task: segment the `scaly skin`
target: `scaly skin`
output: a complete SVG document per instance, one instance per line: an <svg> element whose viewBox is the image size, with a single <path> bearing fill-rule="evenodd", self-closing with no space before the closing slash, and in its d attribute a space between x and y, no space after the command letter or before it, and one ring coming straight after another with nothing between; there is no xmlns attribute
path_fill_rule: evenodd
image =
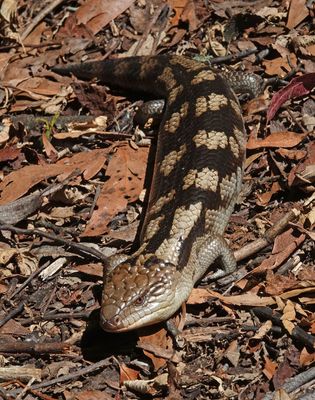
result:
<svg viewBox="0 0 315 400"><path fill-rule="evenodd" d="M147 92L166 99L165 111L159 131L153 178L147 211L141 234L141 246L137 252L127 257L105 275L101 313L101 324L106 331L119 332L138 328L166 320L174 314L187 299L195 283L209 270L216 259L221 258L222 269L214 270L212 277L216 279L233 271L237 267L234 258L223 237L224 232L241 187L243 164L245 149L245 136L241 113L237 100L225 77L209 69L205 64L182 57L164 55L149 57L137 57L80 64L54 70L60 73L67 74L72 73L82 79L98 78L102 82L128 89Z"/></svg>

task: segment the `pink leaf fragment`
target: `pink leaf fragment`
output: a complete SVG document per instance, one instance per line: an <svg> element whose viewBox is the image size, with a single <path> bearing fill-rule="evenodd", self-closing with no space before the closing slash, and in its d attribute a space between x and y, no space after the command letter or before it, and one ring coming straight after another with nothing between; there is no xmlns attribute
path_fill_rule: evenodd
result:
<svg viewBox="0 0 315 400"><path fill-rule="evenodd" d="M315 86L315 73L309 73L292 79L290 83L285 87L277 92L273 97L270 104L269 108L267 112L267 121L270 121L284 102L292 98L299 97L308 94Z"/></svg>

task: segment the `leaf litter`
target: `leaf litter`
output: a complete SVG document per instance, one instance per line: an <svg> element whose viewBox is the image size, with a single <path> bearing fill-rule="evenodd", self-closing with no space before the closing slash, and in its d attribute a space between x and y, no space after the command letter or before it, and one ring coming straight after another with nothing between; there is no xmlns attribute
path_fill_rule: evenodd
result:
<svg viewBox="0 0 315 400"><path fill-rule="evenodd" d="M1 85L0 94L2 124L0 132L0 220L2 225L0 244L0 350L1 354L0 391L6 398L49 399L172 398L257 399L280 398L301 398L312 390L314 383L314 293L315 289L314 109L315 38L312 22L314 15L314 2L292 0L286 3L254 1L249 8L248 2L191 2L187 0L109 1L72 2L24 3L5 0L0 9L2 18L0 64ZM149 146L156 135L132 122L141 96L134 102L134 93L117 94L104 86L54 74L49 68L62 61L72 62L105 58L113 54L123 56L175 53L192 57L200 54L231 68L257 73L265 79L266 87L260 96L242 105L248 135L246 167L242 193L226 233L231 247L236 251L249 247L246 259L238 258L239 269L231 276L214 283L205 280L194 289L180 318L174 320L185 328L174 341L162 325L120 335L102 332L97 321L104 264L69 247L71 243L88 246L108 256L116 252L128 252L131 248L150 184L146 178L146 168L153 162ZM64 244L34 234L35 229L63 238ZM293 209L300 212L282 226L276 225ZM275 234L261 247L258 243L274 228ZM7 227L8 223L15 224L19 231Z"/></svg>

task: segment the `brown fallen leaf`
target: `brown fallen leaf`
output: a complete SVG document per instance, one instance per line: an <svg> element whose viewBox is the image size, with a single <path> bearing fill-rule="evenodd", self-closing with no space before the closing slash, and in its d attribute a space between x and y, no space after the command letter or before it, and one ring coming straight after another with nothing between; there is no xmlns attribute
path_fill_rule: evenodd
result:
<svg viewBox="0 0 315 400"><path fill-rule="evenodd" d="M305 348L303 348L300 354L300 358L299 360L301 365L304 366L308 366L314 363L315 361L315 352L309 353L308 352Z"/></svg>
<svg viewBox="0 0 315 400"><path fill-rule="evenodd" d="M124 381L134 380L138 378L140 373L136 370L127 366L123 363L121 363L119 367L120 371L120 383L121 385L125 382Z"/></svg>
<svg viewBox="0 0 315 400"><path fill-rule="evenodd" d="M61 92L62 86L62 84L58 82L54 82L50 81L45 78L37 77L32 78L34 77L27 79L26 79L18 85L17 84L17 88L26 92L34 94L34 98L36 98L35 95L49 96L51 95L52 96L56 94Z"/></svg>
<svg viewBox="0 0 315 400"><path fill-rule="evenodd" d="M270 60L264 60L262 63L265 68L267 74L272 76L273 75L279 76L280 77L284 77L288 72L292 70L292 66L296 67L297 63L297 59L295 54L294 53L290 53L288 57L290 61L288 63L288 61L286 57L280 57Z"/></svg>
<svg viewBox="0 0 315 400"><path fill-rule="evenodd" d="M294 28L298 25L309 15L309 11L307 7L306 8L306 4L305 0L291 0L290 2L290 6L288 14L288 18L286 26L290 30Z"/></svg>
<svg viewBox="0 0 315 400"><path fill-rule="evenodd" d="M103 390L85 390L83 391L75 393L66 391L65 390L64 396L65 394L65 400L111 400L113 399L111 395Z"/></svg>
<svg viewBox="0 0 315 400"><path fill-rule="evenodd" d="M76 265L72 267L74 269L80 272L85 274L102 278L103 276L103 265L100 263L90 263L88 264L80 265Z"/></svg>
<svg viewBox="0 0 315 400"><path fill-rule="evenodd" d="M48 158L53 161L56 161L58 157L58 152L49 140L45 132L44 134L43 132L42 136L41 136L45 152Z"/></svg>
<svg viewBox="0 0 315 400"><path fill-rule="evenodd" d="M283 362L280 363L274 374L273 379L273 383L275 387L275 389L278 389L282 387L286 380L294 375L294 369L290 364L287 358L285 358ZM292 398L288 397L289 396L285 397L282 396L277 398L280 400L292 400Z"/></svg>
<svg viewBox="0 0 315 400"><path fill-rule="evenodd" d="M189 1L190 0L169 0L168 2L171 8L173 9L174 13L173 17L171 18L170 23L173 25L178 25L180 19L184 9Z"/></svg>
<svg viewBox="0 0 315 400"><path fill-rule="evenodd" d="M30 333L30 329L23 326L18 322L13 319L11 319L2 326L0 328L0 334L3 335L10 335L9 338L11 335L16 336L22 336L29 335Z"/></svg>
<svg viewBox="0 0 315 400"><path fill-rule="evenodd" d="M84 25L94 34L96 34L110 22L125 11L129 7L133 4L134 0L108 0L105 2L101 0L89 0L81 5L74 14L77 20L77 26Z"/></svg>
<svg viewBox="0 0 315 400"><path fill-rule="evenodd" d="M229 360L234 367L237 367L240 356L240 348L237 340L233 340L229 345L225 352L224 351L224 356Z"/></svg>
<svg viewBox="0 0 315 400"><path fill-rule="evenodd" d="M86 173L87 179L90 178L92 173L94 174L100 170L104 164L106 159L107 149L99 149L86 152L82 152L68 158L63 158L54 164L34 165L29 165L22 168L7 175L0 184L0 204L5 204L17 199L23 195L35 185L39 183L43 180L54 176L61 175L67 176L77 169Z"/></svg>
<svg viewBox="0 0 315 400"><path fill-rule="evenodd" d="M144 333L139 336L138 347L143 349L145 355L152 361L155 371L162 367L166 364L167 360L171 358L173 354L173 344L172 340L165 329L163 328L159 330L152 333L144 334ZM149 328L147 329L151 332Z"/></svg>
<svg viewBox="0 0 315 400"><path fill-rule="evenodd" d="M209 290L209 298L217 298L220 300L224 303L236 305L255 306L265 306L275 304L276 302L273 298L269 297L264 297L251 293L247 293L239 295L231 296L226 296L222 295L219 293L212 290Z"/></svg>
<svg viewBox="0 0 315 400"><path fill-rule="evenodd" d="M281 317L281 319L286 330L291 334L295 326L293 322L291 321L294 321L296 317L296 314L294 304L289 300L288 300L283 310L283 314Z"/></svg>
<svg viewBox="0 0 315 400"><path fill-rule="evenodd" d="M275 296L279 295L289 289L296 288L298 283L297 279L296 277L292 275L288 276L282 275L275 275L272 270L268 270L266 278L265 292L271 296Z"/></svg>
<svg viewBox="0 0 315 400"><path fill-rule="evenodd" d="M306 146L307 152L307 157L303 161L299 162L296 166L292 168L288 176L288 186L294 186L305 185L306 181L310 183L315 181L315 142L311 142Z"/></svg>
<svg viewBox="0 0 315 400"><path fill-rule="evenodd" d="M279 183L277 182L273 182L270 190L263 193L262 194L258 193L256 194L257 198L257 202L256 200L257 205L264 206L268 204L273 195L277 193L282 190L282 189Z"/></svg>
<svg viewBox="0 0 315 400"><path fill-rule="evenodd" d="M142 190L145 176L146 167L148 152L148 148L142 147L136 150L125 143L117 148L110 161L106 170L106 174L110 177L104 184L101 190L97 203L97 207L93 213L91 218L85 230L81 236L96 236L108 232L108 224L117 213L123 211L126 207L128 203L137 200Z"/></svg>
<svg viewBox="0 0 315 400"><path fill-rule="evenodd" d="M263 324L261 325L259 329L252 338L253 339L260 340L264 337L265 337L268 332L269 332L272 327L272 321L268 320Z"/></svg>
<svg viewBox="0 0 315 400"><path fill-rule="evenodd" d="M251 134L247 143L247 149L256 149L264 147L274 148L272 147L286 148L290 148L295 146L301 142L309 133L298 133L287 131L283 132L274 132L269 135L263 139L254 138Z"/></svg>
<svg viewBox="0 0 315 400"><path fill-rule="evenodd" d="M191 293L187 301L187 304L193 305L198 304L202 304L208 301L210 296L209 295L209 291L206 289L198 288L194 288Z"/></svg>
<svg viewBox="0 0 315 400"><path fill-rule="evenodd" d="M8 286L4 284L0 283L0 294L3 294L7 292L8 290Z"/></svg>
<svg viewBox="0 0 315 400"><path fill-rule="evenodd" d="M275 152L281 155L281 156L290 160L294 160L298 161L304 158L307 154L308 153L304 150L296 150L298 149L291 150L282 148L280 149L275 150Z"/></svg>
<svg viewBox="0 0 315 400"><path fill-rule="evenodd" d="M9 161L14 160L20 156L21 152L21 148L17 148L14 144L14 146L10 146L0 149L0 162Z"/></svg>
<svg viewBox="0 0 315 400"><path fill-rule="evenodd" d="M270 359L270 358L265 355L264 358L265 362L263 372L269 380L272 379L273 376L277 368L277 364L271 360Z"/></svg>
<svg viewBox="0 0 315 400"><path fill-rule="evenodd" d="M283 299L286 299L294 297L299 296L302 294L310 292L313 293L315 292L315 288L314 286L310 286L310 287L295 289L289 291L284 293L279 296ZM303 300L302 296L301 298L298 299L302 302Z"/></svg>
<svg viewBox="0 0 315 400"><path fill-rule="evenodd" d="M287 246L281 250L278 250L269 257L263 261L260 265L252 270L251 274L263 273L270 269L274 269L281 265L301 244L305 240L306 236L305 234L301 234L298 238L293 235L293 229L291 228L281 234L276 238L275 243L279 243L282 238L288 242Z"/></svg>

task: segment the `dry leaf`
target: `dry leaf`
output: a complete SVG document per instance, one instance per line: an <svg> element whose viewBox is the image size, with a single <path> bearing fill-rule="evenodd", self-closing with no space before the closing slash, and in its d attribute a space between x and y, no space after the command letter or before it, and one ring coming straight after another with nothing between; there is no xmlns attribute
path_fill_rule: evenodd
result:
<svg viewBox="0 0 315 400"><path fill-rule="evenodd" d="M265 362L263 372L269 380L272 379L273 376L277 368L277 364L275 362L271 361L269 357L265 356L264 357Z"/></svg>
<svg viewBox="0 0 315 400"><path fill-rule="evenodd" d="M113 155L106 170L106 174L110 177L103 185L97 203L97 207L93 213L91 218L85 230L81 236L96 236L108 232L108 225L116 214L125 210L128 203L137 200L142 190L145 176L146 167L148 152L148 148L143 147L136 150L128 145L121 145Z"/></svg>
<svg viewBox="0 0 315 400"><path fill-rule="evenodd" d="M270 134L270 135L263 139L254 138L253 136L250 136L246 146L248 150L249 149L256 149L264 147L271 148L277 147L282 148L290 148L294 147L302 141L309 133L300 134L293 132L285 131L287 132L275 132Z"/></svg>

